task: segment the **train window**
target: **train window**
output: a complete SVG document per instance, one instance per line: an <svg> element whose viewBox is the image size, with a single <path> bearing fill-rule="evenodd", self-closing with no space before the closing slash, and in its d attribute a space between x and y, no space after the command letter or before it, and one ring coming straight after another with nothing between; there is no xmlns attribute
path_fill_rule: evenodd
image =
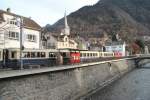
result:
<svg viewBox="0 0 150 100"><path fill-rule="evenodd" d="M41 52L41 57L45 57L45 55L46 57L45 52Z"/></svg>
<svg viewBox="0 0 150 100"><path fill-rule="evenodd" d="M31 58L35 58L35 53L33 52L31 52Z"/></svg>
<svg viewBox="0 0 150 100"><path fill-rule="evenodd" d="M1 58L1 50L0 52L0 60Z"/></svg>
<svg viewBox="0 0 150 100"><path fill-rule="evenodd" d="M86 57L86 53L85 52L83 56Z"/></svg>
<svg viewBox="0 0 150 100"><path fill-rule="evenodd" d="M27 58L30 58L30 52L27 52Z"/></svg>
<svg viewBox="0 0 150 100"><path fill-rule="evenodd" d="M93 53L93 57L95 57L95 53Z"/></svg>
<svg viewBox="0 0 150 100"><path fill-rule="evenodd" d="M38 57L38 55L36 51L35 53L35 57Z"/></svg>
<svg viewBox="0 0 150 100"><path fill-rule="evenodd" d="M49 57L54 57L54 53L49 53Z"/></svg>
<svg viewBox="0 0 150 100"><path fill-rule="evenodd" d="M23 57L26 58L27 57L27 53L25 52L23 52Z"/></svg>
<svg viewBox="0 0 150 100"><path fill-rule="evenodd" d="M98 53L93 54L95 55L95 57L99 56L96 54Z"/></svg>
<svg viewBox="0 0 150 100"><path fill-rule="evenodd" d="M12 51L11 54L11 58L16 58L17 56L17 52L16 51Z"/></svg>
<svg viewBox="0 0 150 100"><path fill-rule="evenodd" d="M37 57L40 57L40 52L37 52Z"/></svg>
<svg viewBox="0 0 150 100"><path fill-rule="evenodd" d="M92 57L92 53L90 53L91 58Z"/></svg>
<svg viewBox="0 0 150 100"><path fill-rule="evenodd" d="M95 54L96 58L98 55L96 52Z"/></svg>
<svg viewBox="0 0 150 100"><path fill-rule="evenodd" d="M88 58L90 55L88 52L87 54Z"/></svg>

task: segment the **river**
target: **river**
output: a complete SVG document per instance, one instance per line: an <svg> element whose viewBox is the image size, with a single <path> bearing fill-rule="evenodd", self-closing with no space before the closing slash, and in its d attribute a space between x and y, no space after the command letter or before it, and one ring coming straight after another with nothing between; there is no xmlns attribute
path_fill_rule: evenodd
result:
<svg viewBox="0 0 150 100"><path fill-rule="evenodd" d="M150 63L148 64L147 64L140 68L136 69L131 72L130 72L118 80L114 82L108 86L102 89L91 95L84 98L83 100L150 100Z"/></svg>

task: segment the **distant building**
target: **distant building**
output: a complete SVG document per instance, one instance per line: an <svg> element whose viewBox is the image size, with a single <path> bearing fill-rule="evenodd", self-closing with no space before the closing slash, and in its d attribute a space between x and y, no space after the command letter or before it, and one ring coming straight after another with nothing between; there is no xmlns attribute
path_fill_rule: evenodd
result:
<svg viewBox="0 0 150 100"><path fill-rule="evenodd" d="M23 28L22 39L22 44L24 48L26 48L39 49L40 47L40 33L41 29L40 24L39 26L36 22L29 18L18 15L11 12L9 8L8 7L7 11L0 10L0 48L20 48L20 27L21 17L23 20L23 26L22 30Z"/></svg>
<svg viewBox="0 0 150 100"><path fill-rule="evenodd" d="M113 42L109 44L106 44L105 48L106 50L106 52L112 52L120 54L121 56L125 56L126 54L126 48L125 50L126 46L126 43L124 42Z"/></svg>
<svg viewBox="0 0 150 100"><path fill-rule="evenodd" d="M58 38L57 40L58 36L56 36L51 33L46 33L46 34L42 36L42 49L56 49L57 48L57 44L58 40Z"/></svg>
<svg viewBox="0 0 150 100"><path fill-rule="evenodd" d="M66 49L64 48L71 49L77 49L78 44L74 41L76 40L71 39L70 36L70 29L67 22L67 17L65 12L64 21L64 27L61 31L60 35L58 36L56 36L51 33L47 33L47 35L45 35L45 41L47 42L44 42L45 46L43 44L43 47L48 49L51 48L55 47L55 49Z"/></svg>

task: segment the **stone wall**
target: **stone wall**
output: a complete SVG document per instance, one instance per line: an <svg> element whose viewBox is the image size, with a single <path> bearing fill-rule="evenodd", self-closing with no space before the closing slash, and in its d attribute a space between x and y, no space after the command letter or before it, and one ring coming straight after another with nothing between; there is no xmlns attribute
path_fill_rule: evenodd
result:
<svg viewBox="0 0 150 100"><path fill-rule="evenodd" d="M51 72L42 73L33 75L29 75L4 79L0 80L0 100L73 100L78 98L98 88L102 87L109 82L110 82L118 78L122 75L128 72L135 67L134 60L128 59L129 60L122 60L109 62L79 68L75 68L57 71Z"/></svg>

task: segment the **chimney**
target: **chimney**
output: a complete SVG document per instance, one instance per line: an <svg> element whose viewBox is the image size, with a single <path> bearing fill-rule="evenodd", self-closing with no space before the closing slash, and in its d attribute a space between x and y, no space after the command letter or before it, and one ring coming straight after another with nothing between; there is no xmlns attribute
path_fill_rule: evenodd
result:
<svg viewBox="0 0 150 100"><path fill-rule="evenodd" d="M9 12L10 14L11 10L10 8L9 8L7 8L7 12Z"/></svg>

